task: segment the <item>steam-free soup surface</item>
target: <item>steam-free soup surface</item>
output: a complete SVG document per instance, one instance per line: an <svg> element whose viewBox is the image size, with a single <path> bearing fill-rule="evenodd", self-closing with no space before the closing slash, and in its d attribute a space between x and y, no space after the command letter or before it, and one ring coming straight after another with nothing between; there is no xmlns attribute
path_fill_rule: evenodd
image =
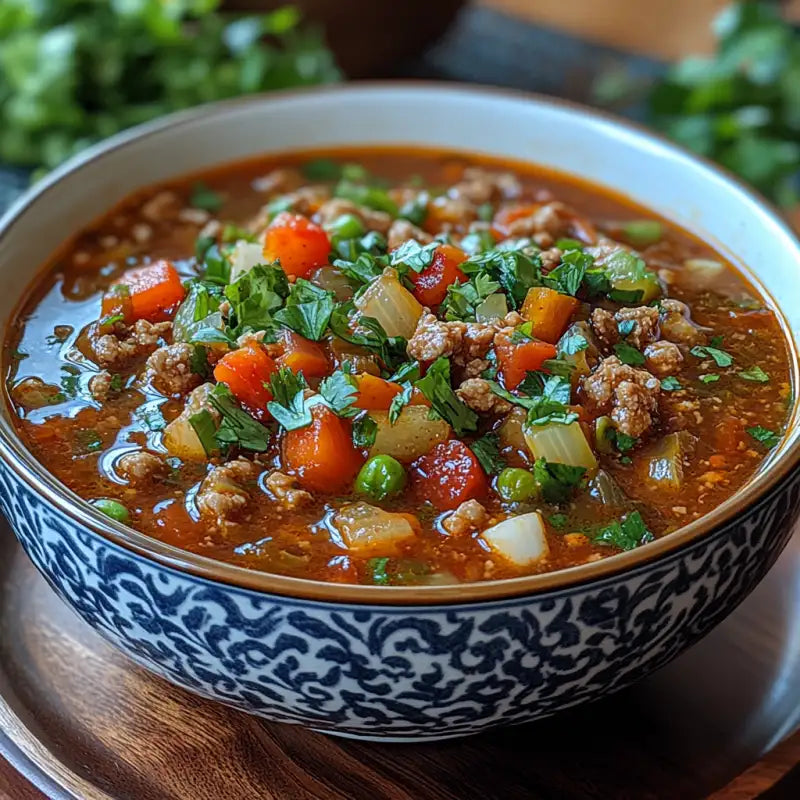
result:
<svg viewBox="0 0 800 800"><path fill-rule="evenodd" d="M151 190L129 199L75 239L37 283L6 337L7 388L20 434L41 463L70 488L111 516L169 544L252 569L344 583L423 584L481 581L554 570L609 557L666 535L713 509L746 482L781 436L791 398L786 344L773 313L718 253L678 229L591 186L523 166L420 151L359 151L258 160Z"/></svg>

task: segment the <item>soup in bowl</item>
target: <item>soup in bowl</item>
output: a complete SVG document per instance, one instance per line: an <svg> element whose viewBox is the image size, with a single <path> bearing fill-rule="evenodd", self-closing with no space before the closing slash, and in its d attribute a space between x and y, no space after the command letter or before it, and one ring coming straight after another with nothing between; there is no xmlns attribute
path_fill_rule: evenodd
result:
<svg viewBox="0 0 800 800"><path fill-rule="evenodd" d="M787 539L796 511L795 320L770 297L798 271L798 246L778 220L744 189L668 145L595 115L538 100L450 88L365 86L215 105L123 136L62 170L7 217L0 268L14 286L5 352L8 410L4 426L4 510L33 559L55 587L88 621L142 663L183 686L265 716L348 734L407 738L465 734L496 723L524 721L618 688L659 666L708 630L756 584ZM36 217L48 235L33 248L44 267L28 288L12 266ZM501 138L464 125L475 107L509 123ZM427 115L439 108L444 120L421 137L403 112ZM343 123L361 119L358 145ZM367 100L385 113L364 116Z"/></svg>

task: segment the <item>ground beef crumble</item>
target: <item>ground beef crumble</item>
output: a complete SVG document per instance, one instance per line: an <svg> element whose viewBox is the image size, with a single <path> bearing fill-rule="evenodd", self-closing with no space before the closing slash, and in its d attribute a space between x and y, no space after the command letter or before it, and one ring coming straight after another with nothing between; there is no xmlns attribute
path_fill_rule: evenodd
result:
<svg viewBox="0 0 800 800"><path fill-rule="evenodd" d="M636 348L640 349L659 338L659 309L648 306L640 306L630 308L622 308L613 314L605 309L599 308L594 309L591 316L591 324L598 337L607 345L612 345L623 338ZM622 338L619 329L620 324L631 322L634 327Z"/></svg>
<svg viewBox="0 0 800 800"><path fill-rule="evenodd" d="M111 367L148 354L158 346L159 342L172 328L172 322L151 323L145 320L137 320L132 327L117 325L112 333L92 337L92 347L98 363L104 367Z"/></svg>
<svg viewBox="0 0 800 800"><path fill-rule="evenodd" d="M154 478L164 473L166 464L156 455L146 451L136 451L122 456L115 464L115 472L133 486L145 484Z"/></svg>
<svg viewBox="0 0 800 800"><path fill-rule="evenodd" d="M276 470L270 473L263 481L266 488L280 506L287 510L293 510L312 501L314 497L308 492L298 488L297 479Z"/></svg>
<svg viewBox="0 0 800 800"><path fill-rule="evenodd" d="M481 528L487 518L487 511L477 500L471 499L462 503L449 515L441 522L442 526L446 532L454 536L461 536Z"/></svg>
<svg viewBox="0 0 800 800"><path fill-rule="evenodd" d="M159 348L148 357L145 373L145 380L150 382L159 392L168 396L182 395L198 386L202 381L202 377L193 371L191 363L195 349L192 345L185 343L177 343Z"/></svg>
<svg viewBox="0 0 800 800"><path fill-rule="evenodd" d="M242 458L235 460L211 469L201 484L196 499L196 503L201 515L215 522L218 526L223 527L237 517L245 508L250 497L242 484L255 478L259 469L254 463Z"/></svg>
<svg viewBox="0 0 800 800"><path fill-rule="evenodd" d="M646 367L653 373L663 377L677 372L680 368L684 360L683 355L678 345L672 342L662 340L651 343L645 347L644 352L646 359Z"/></svg>
<svg viewBox="0 0 800 800"><path fill-rule="evenodd" d="M651 426L657 413L660 390L659 380L648 371L635 368L622 363L615 355L602 360L596 370L584 378L581 385L584 396L598 411L608 412L621 432L634 437L639 437Z"/></svg>
<svg viewBox="0 0 800 800"><path fill-rule="evenodd" d="M459 398L474 411L483 413L504 414L511 410L511 403L495 394L486 380L479 378L467 378L456 391Z"/></svg>

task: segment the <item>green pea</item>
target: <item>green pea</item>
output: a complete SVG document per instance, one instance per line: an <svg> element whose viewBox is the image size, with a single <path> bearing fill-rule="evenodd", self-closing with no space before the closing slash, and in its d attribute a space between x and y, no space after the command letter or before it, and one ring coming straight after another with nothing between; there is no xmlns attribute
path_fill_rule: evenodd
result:
<svg viewBox="0 0 800 800"><path fill-rule="evenodd" d="M128 509L123 505L117 501L106 498L97 498L90 503L98 510L110 518L122 523L127 523L130 517Z"/></svg>
<svg viewBox="0 0 800 800"><path fill-rule="evenodd" d="M344 239L356 238L364 234L365 230L362 222L358 217L353 214L343 214L335 219L331 224L329 230L331 234Z"/></svg>
<svg viewBox="0 0 800 800"><path fill-rule="evenodd" d="M520 468L505 468L499 473L496 483L496 490L504 500L511 502L523 502L532 498L538 493L538 485L532 473L528 470Z"/></svg>
<svg viewBox="0 0 800 800"><path fill-rule="evenodd" d="M376 455L369 459L362 467L356 479L355 486L356 491L369 496L376 500L381 500L390 495L401 492L406 484L407 476L404 468L396 459L388 455Z"/></svg>

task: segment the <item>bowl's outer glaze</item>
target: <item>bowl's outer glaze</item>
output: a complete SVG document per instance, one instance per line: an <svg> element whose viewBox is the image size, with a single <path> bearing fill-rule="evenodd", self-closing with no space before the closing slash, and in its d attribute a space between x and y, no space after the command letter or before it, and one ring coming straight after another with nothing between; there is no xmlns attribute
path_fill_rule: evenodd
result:
<svg viewBox="0 0 800 800"><path fill-rule="evenodd" d="M275 721L299 723L338 734L406 740L467 735L495 725L526 722L622 688L667 663L721 621L758 583L787 542L800 505L800 471L731 524L657 562L589 584L529 597L461 606L385 607L305 601L241 589L179 572L136 555L83 528L32 492L4 463L0 467L0 506L32 560L57 592L87 622L142 665L189 690Z"/></svg>
<svg viewBox="0 0 800 800"><path fill-rule="evenodd" d="M560 587L544 576L507 583L517 597L460 603L446 590L424 605L390 605L389 594L367 594L363 603L305 599L236 587L232 569L219 579L172 568L181 558L148 557L146 537L120 529L115 534L85 506L80 508L19 448L5 408L0 418L0 505L29 555L58 593L90 624L143 665L186 688L274 720L301 723L343 734L405 738L461 736L497 724L527 721L621 688L666 663L713 627L757 584L786 542L800 506L800 472L793 470L800 431L795 419L782 446L768 460L769 475L711 513L705 521L630 554L569 571ZM395 142L468 150L538 161L616 188L709 239L720 241L759 271L759 281L776 298L798 284L800 249L786 229L753 195L673 147L602 117L519 96L448 87L370 85L220 104L123 136L59 171L8 215L0 233L0 318L8 318L33 276L17 265L42 263L68 236L139 187L231 159L295 148ZM786 332L800 339L800 303L782 305Z"/></svg>

